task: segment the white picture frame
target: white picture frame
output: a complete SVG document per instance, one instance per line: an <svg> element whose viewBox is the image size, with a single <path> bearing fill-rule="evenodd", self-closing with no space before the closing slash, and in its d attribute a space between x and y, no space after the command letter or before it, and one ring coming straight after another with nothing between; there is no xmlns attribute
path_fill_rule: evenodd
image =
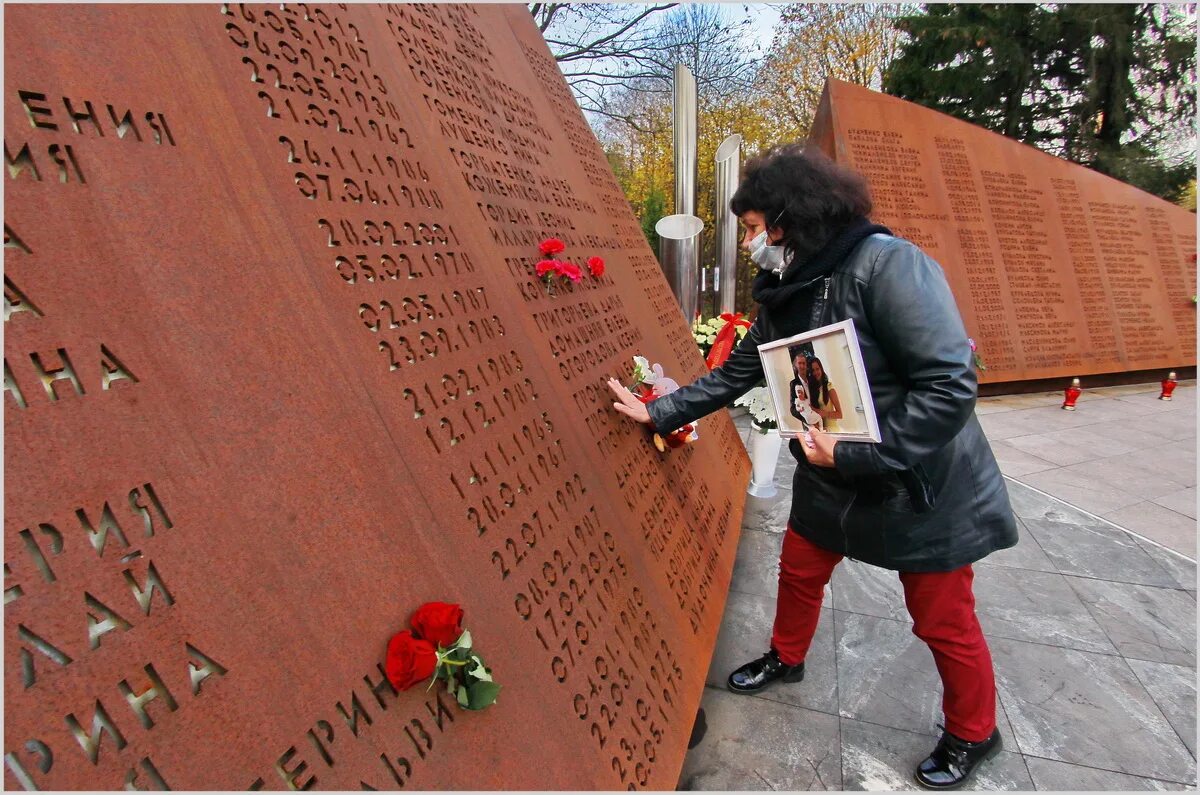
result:
<svg viewBox="0 0 1200 795"><path fill-rule="evenodd" d="M785 438L801 437L814 424L838 440L879 443L881 438L862 355L853 323L850 319L758 346L768 387L775 406L779 434Z"/></svg>

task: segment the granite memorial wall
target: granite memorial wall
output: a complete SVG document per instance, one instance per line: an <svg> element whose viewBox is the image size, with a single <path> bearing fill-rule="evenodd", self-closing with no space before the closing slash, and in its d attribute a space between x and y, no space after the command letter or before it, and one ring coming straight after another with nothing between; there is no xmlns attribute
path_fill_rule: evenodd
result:
<svg viewBox="0 0 1200 795"><path fill-rule="evenodd" d="M943 266L969 331L987 368L980 382L1004 382L1190 366L1196 364L1196 214L1104 175L949 116L845 82L828 81L811 137L829 154L863 174L870 184L877 220L919 245Z"/></svg>
<svg viewBox="0 0 1200 795"><path fill-rule="evenodd" d="M705 369L658 265L556 65L523 5L18 5L5 9L5 786L15 789L493 789L674 789L730 582L749 466L736 430L724 415L702 422L699 443L664 454L611 408L606 377L628 378L634 354L643 354L684 384ZM455 601L504 690L488 710L465 712L440 687L395 691L382 671L385 644L421 602ZM575 262L602 256L607 272L548 290L534 272L540 240L558 236Z"/></svg>

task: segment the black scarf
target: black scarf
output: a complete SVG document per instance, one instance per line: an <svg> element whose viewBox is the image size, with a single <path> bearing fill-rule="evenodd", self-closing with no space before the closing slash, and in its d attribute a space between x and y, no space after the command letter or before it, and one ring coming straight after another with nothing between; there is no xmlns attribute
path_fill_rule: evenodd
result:
<svg viewBox="0 0 1200 795"><path fill-rule="evenodd" d="M819 250L806 260L791 263L784 272L782 279L771 270L761 269L752 286L752 298L769 312L786 307L788 314L803 319L806 324L823 279L831 274L863 239L877 233L893 235L889 228L873 223L865 218L859 218L851 222L835 235Z"/></svg>

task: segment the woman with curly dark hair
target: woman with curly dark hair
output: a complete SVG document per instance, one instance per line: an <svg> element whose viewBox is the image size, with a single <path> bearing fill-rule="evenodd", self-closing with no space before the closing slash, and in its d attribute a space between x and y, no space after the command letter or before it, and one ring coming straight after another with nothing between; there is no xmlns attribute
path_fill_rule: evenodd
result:
<svg viewBox="0 0 1200 795"><path fill-rule="evenodd" d="M736 693L753 693L775 682L801 682L805 658L817 625L825 586L843 555L898 572L915 634L929 646L942 681L945 729L933 752L916 766L916 782L930 789L955 789L1000 748L993 664L974 609L972 563L1017 542L1016 525L1000 471L974 413L977 385L971 347L942 268L912 243L869 221L871 204L864 180L812 149L790 144L749 162L730 207L747 230L743 243L760 269L751 292L759 307L757 320L725 364L686 387L644 405L613 379L617 410L665 433L730 404L764 377L756 346L847 319L854 321L882 439L879 444L832 439L818 428L788 446L798 460L790 516L781 556L776 615L769 652L731 672L727 687Z"/></svg>

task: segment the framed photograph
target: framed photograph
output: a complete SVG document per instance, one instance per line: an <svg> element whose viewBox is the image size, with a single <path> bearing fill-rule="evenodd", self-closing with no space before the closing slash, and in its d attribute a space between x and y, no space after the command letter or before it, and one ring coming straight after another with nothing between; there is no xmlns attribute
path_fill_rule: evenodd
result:
<svg viewBox="0 0 1200 795"><path fill-rule="evenodd" d="M758 347L767 382L775 407L780 435L786 438L801 436L814 426L839 439L879 443L881 439L862 356L852 320L847 320Z"/></svg>

